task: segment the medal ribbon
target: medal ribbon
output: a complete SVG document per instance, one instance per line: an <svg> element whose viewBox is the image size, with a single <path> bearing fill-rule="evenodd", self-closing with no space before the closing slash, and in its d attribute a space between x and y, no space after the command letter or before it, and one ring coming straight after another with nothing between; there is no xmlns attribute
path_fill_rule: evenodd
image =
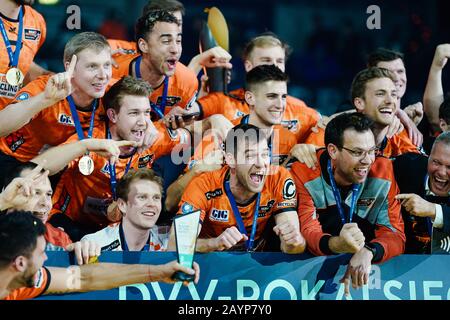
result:
<svg viewBox="0 0 450 320"><path fill-rule="evenodd" d="M20 53L22 45L23 22L23 7L21 7L19 11L19 18L18 35L16 43L16 48L14 52L12 51L11 44L9 39L3 22L1 18L0 20L0 29L8 54L10 62L9 65L14 68L17 67L19 60Z"/></svg>

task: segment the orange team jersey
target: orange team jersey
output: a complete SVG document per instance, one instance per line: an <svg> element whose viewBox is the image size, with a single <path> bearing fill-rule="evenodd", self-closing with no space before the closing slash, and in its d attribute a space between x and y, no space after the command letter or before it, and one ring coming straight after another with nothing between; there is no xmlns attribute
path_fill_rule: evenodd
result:
<svg viewBox="0 0 450 320"><path fill-rule="evenodd" d="M22 47L20 53L18 67L22 72L24 76L28 73L30 67L37 52L44 43L46 36L46 24L42 15L29 6L21 6L24 9L23 16ZM16 94L21 88L20 86L13 86L7 83L6 78L6 73L9 69L9 57L3 37L0 37L0 110L6 107L12 101ZM12 20L5 17L0 14L2 20L11 45L11 49L15 52L18 35L19 25L18 19Z"/></svg>
<svg viewBox="0 0 450 320"><path fill-rule="evenodd" d="M29 161L38 155L42 151L49 147L58 145L64 142L76 132L68 101L64 99L49 107L41 111L32 118L31 121L20 129L0 139L0 151L17 159L23 162ZM31 97L39 94L45 90L45 87L50 76L46 75L38 78L27 85L18 93L13 103L29 99ZM104 126L104 122L105 112L101 100L97 100L97 108L95 113L94 124L95 127ZM78 110L78 115L86 137L90 125L91 111L84 111Z"/></svg>
<svg viewBox="0 0 450 320"><path fill-rule="evenodd" d="M284 127L295 134L297 140L300 144L305 141L311 133L311 129L315 126L320 118L320 114L316 111L306 105L303 101L291 96L287 96L286 107L281 124ZM205 118L213 114L222 114L231 121L249 113L249 107L244 99L245 90L241 88L230 92L229 94L219 93L213 93L199 99L198 101L201 105L202 111Z"/></svg>
<svg viewBox="0 0 450 320"><path fill-rule="evenodd" d="M132 41L121 40L115 39L107 39L107 41L111 47L111 51L113 51L121 49L126 51L125 55L126 54L135 54L137 51L137 47L136 42ZM117 53L112 56L115 57L123 54L125 53Z"/></svg>
<svg viewBox="0 0 450 320"><path fill-rule="evenodd" d="M222 92L215 92L207 95L197 100L201 108L202 114L202 118L206 118L212 115L217 114L221 114L231 121L242 117L250 113L250 110L248 105L243 98L229 94L226 94Z"/></svg>
<svg viewBox="0 0 450 320"><path fill-rule="evenodd" d="M227 229L233 226L237 226L236 219L224 188L225 181L229 179L229 167L225 165L222 169L203 173L193 178L186 188L179 205L179 212L176 214L182 214L201 209L201 231L198 238L213 238L217 237ZM281 167L275 168L272 165L271 170L273 174L267 175L261 194L260 204L258 214L256 235L255 236L255 247L260 247L259 244L269 218L283 212L296 210L297 204L296 191L294 182L289 173L286 169ZM250 235L253 223L256 195L246 205L238 205L238 209L241 214L248 235ZM235 246L232 250L236 250Z"/></svg>
<svg viewBox="0 0 450 320"><path fill-rule="evenodd" d="M390 138L385 138L382 143L380 147L378 155L383 157L390 158L395 157L405 153L420 153L418 147L413 144L409 138L407 133L405 129L399 133ZM320 128L318 133L314 133L308 138L307 143L314 144L319 147L325 147L324 138L324 129Z"/></svg>
<svg viewBox="0 0 450 320"><path fill-rule="evenodd" d="M112 201L112 194L110 186L110 182L109 161L95 153L90 153L90 156L94 162L94 170L88 177L81 174L78 168L78 159L71 162L61 177L53 196L53 206L50 217L56 213L64 213L74 221L84 226L101 229L107 226L111 222L107 219L106 210L108 206ZM129 161L131 161L130 168L152 167L154 160L164 155L169 154L177 144L181 144L190 143L190 135L187 130L181 129L174 131L170 131L163 125L157 125L159 136L153 145L145 151L132 157L129 156L120 158L116 166L116 176L117 182L124 175ZM106 131L94 130L93 138L106 138ZM72 142L77 140L77 136L73 135L67 142Z"/></svg>
<svg viewBox="0 0 450 320"><path fill-rule="evenodd" d="M198 81L194 72L181 63L177 62L174 76L169 77L168 90L166 105L164 112L165 115L170 111L172 107L177 106L189 110L193 101L195 101L198 88ZM113 77L119 79L127 75L134 75L134 63L140 55L138 54L134 55L121 55L116 58L116 63L120 66L117 68L113 68ZM155 104L160 105L162 98L164 86L164 81L159 87L153 88L154 90L150 96L150 101Z"/></svg>
<svg viewBox="0 0 450 320"><path fill-rule="evenodd" d="M44 267L40 268L35 276L34 283L35 283L34 287L25 287L14 290L9 295L4 298L4 300L22 300L31 299L39 296L43 294L48 288L50 284L50 280L51 278L50 273L48 269Z"/></svg>
<svg viewBox="0 0 450 320"><path fill-rule="evenodd" d="M46 251L47 250L52 250L54 246L65 248L70 244L72 243L72 241L67 233L65 232L61 229L53 226L49 223L45 223L46 229L46 231L44 236L47 243Z"/></svg>
<svg viewBox="0 0 450 320"><path fill-rule="evenodd" d="M291 149L296 145L296 139L294 134L280 125L275 125L273 129L273 133L270 140L271 148L271 163L275 165L281 165L289 157ZM186 171L190 170L194 166L196 162L203 159L213 151L223 149L222 142L216 139L215 135L209 134L210 135L205 135L200 143L195 149L194 154L191 158L186 167ZM247 116L230 121L235 127L237 124L248 122L248 116Z"/></svg>

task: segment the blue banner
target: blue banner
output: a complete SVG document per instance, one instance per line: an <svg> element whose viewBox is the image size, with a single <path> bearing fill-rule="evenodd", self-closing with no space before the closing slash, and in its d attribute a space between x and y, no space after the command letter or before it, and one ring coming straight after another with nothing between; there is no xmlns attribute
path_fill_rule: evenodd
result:
<svg viewBox="0 0 450 320"><path fill-rule="evenodd" d="M280 253L225 253L196 254L195 260L201 266L201 276L198 285L191 284L187 287L178 284L153 283L128 285L116 289L76 294L44 296L37 299L100 300L343 300L347 299L358 300L450 300L450 274L447 269L450 264L450 255L403 255L392 259L382 265L373 265L368 285L358 290L351 289L349 298L344 296L344 287L339 281L345 272L350 255L343 255L312 258L308 255L288 255ZM175 253L169 252L104 252L98 261L133 264L162 264L176 259ZM69 266L69 254L64 252L48 252L47 266Z"/></svg>

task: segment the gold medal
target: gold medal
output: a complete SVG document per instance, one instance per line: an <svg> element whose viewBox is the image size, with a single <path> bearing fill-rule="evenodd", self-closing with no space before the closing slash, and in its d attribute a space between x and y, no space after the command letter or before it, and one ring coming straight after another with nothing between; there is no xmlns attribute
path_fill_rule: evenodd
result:
<svg viewBox="0 0 450 320"><path fill-rule="evenodd" d="M8 70L6 74L6 79L8 83L9 84L13 86L22 85L24 78L24 76L20 69L13 67Z"/></svg>
<svg viewBox="0 0 450 320"><path fill-rule="evenodd" d="M83 175L87 176L91 174L93 172L94 168L94 163L92 159L89 155L85 155L79 160L78 165L79 170Z"/></svg>

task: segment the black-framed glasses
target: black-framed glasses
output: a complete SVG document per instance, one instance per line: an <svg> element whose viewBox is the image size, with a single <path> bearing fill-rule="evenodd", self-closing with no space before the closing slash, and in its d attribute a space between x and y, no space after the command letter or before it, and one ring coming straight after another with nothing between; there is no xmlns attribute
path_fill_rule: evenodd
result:
<svg viewBox="0 0 450 320"><path fill-rule="evenodd" d="M380 148L375 147L369 150L364 151L362 150L356 150L348 148L342 146L341 149L343 149L347 151L352 156L359 159L364 159L367 155L371 156L371 157L376 155L379 149Z"/></svg>

